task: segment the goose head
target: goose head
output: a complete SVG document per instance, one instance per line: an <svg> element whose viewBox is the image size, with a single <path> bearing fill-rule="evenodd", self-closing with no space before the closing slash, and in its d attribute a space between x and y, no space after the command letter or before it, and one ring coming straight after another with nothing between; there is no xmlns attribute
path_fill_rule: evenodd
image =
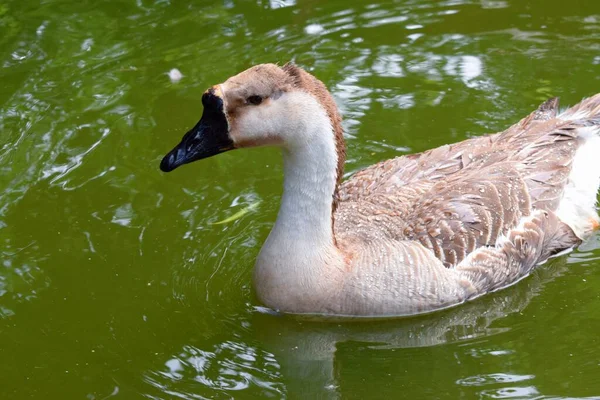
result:
<svg viewBox="0 0 600 400"><path fill-rule="evenodd" d="M324 84L302 69L292 64L281 67L274 64L262 64L250 68L207 90L202 96L203 112L201 119L193 128L184 135L180 143L164 157L160 165L161 170L168 172L182 165L234 149L269 145L281 147L292 151L296 148L309 145L315 135L323 134L323 129L313 126L319 121L327 121L328 134L333 135L337 150L338 176L341 176L345 156L341 120L334 101ZM318 113L325 118L315 118Z"/></svg>

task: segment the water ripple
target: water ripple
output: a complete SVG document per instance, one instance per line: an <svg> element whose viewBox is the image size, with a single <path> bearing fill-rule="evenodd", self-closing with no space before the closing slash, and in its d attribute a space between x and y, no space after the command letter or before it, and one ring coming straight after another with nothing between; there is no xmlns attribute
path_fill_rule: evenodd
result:
<svg viewBox="0 0 600 400"><path fill-rule="evenodd" d="M154 398L292 397L311 389L315 397L395 397L401 392L410 398L434 397L446 392L455 397L530 397L597 394L597 343L592 324L598 310L597 269L599 241L594 238L567 259L546 265L536 274L512 288L443 313L387 323L351 324L289 320L277 315L256 316L250 283L253 261L274 220L280 195L281 167L277 153L230 153L166 176L156 170L161 154L200 118L200 95L207 87L255 63L296 61L327 83L342 111L348 144L348 172L390 157L506 128L546 98L561 94L569 104L590 93L598 83L600 16L592 1L579 8L501 0L393 1L378 3L277 0L206 2L132 1L95 3L49 0L32 7L31 2L11 0L0 4L0 267L0 308L2 355L7 361L0 397L20 397L102 398L108 394ZM183 79L175 85L165 73L176 67ZM103 358L90 359L88 346L99 350Z"/></svg>
<svg viewBox="0 0 600 400"><path fill-rule="evenodd" d="M232 397L236 391L245 390L247 395L253 393L261 397L282 397L285 392L283 385L277 382L280 378L280 367L273 355L243 343L228 341L215 346L212 350L203 350L189 345L184 347L181 352L166 361L162 370L149 373L146 377L146 382L164 393L180 398L189 399L204 398L203 396L214 396L220 393L229 393Z"/></svg>

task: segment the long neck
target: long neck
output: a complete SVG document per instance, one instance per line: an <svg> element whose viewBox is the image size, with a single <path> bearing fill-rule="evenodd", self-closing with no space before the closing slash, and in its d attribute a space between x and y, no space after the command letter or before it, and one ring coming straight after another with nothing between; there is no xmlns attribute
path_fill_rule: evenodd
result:
<svg viewBox="0 0 600 400"><path fill-rule="evenodd" d="M285 235L289 239L317 248L333 245L334 241L332 227L333 197L337 182L337 158L333 136L329 127L329 132L316 133L312 142L299 148L283 149L284 167L284 191L278 216L273 231L273 235Z"/></svg>
<svg viewBox="0 0 600 400"><path fill-rule="evenodd" d="M298 123L289 126L289 137L282 149L284 161L284 189L279 212L267 244L277 246L281 252L283 243L296 249L311 252L335 245L332 223L333 201L338 179L338 151L334 123L327 112L315 98L305 93L295 93L288 97L289 103L302 105L303 112L299 113Z"/></svg>
<svg viewBox="0 0 600 400"><path fill-rule="evenodd" d="M288 108L300 111L296 115L297 119L288 124L289 136L283 147L284 169L284 191L276 222L258 257L255 272L255 286L263 304L289 312L313 312L327 306L332 290L339 281L337 275L342 269L343 259L335 244L332 225L333 199L337 184L338 170L338 150L332 122L327 113L311 95L295 94L288 98L302 108Z"/></svg>

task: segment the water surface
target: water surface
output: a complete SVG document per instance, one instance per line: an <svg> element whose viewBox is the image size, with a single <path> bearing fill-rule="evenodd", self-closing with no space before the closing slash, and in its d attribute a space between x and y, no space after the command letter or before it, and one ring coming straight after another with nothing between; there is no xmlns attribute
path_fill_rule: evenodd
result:
<svg viewBox="0 0 600 400"><path fill-rule="evenodd" d="M600 396L600 252L596 236L575 253L552 261L515 286L454 309L422 317L383 322L355 323L300 321L261 312L250 283L253 262L274 221L281 193L282 169L280 155L273 148L231 152L164 174L157 169L160 159L200 117L203 90L256 63L294 61L319 77L332 91L344 115L348 152L347 174L384 159L504 129L553 95L567 105L600 91L600 2L588 1L453 0L437 2L422 0L380 2L295 0L199 2L145 1L4 0L0 5L0 359L0 398L85 399L318 398L523 398ZM166 73L176 67L185 77L173 84ZM238 219L231 217L253 204L259 204Z"/></svg>

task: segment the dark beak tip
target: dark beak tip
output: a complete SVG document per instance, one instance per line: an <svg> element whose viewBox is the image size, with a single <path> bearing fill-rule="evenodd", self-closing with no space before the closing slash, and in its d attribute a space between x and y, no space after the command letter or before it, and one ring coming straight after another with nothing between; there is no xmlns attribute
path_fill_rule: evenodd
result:
<svg viewBox="0 0 600 400"><path fill-rule="evenodd" d="M189 131L184 135L180 143L167 154L162 160L160 164L161 171L166 172L170 172L182 165L213 156L233 148L233 142L229 136L228 131L228 124L222 109L222 101L215 96L216 104L210 105L208 112L205 103L205 109L199 122Z"/></svg>
<svg viewBox="0 0 600 400"><path fill-rule="evenodd" d="M177 166L174 162L174 158L172 154L169 154L163 158L160 164L160 167L161 171L166 172L170 172L177 168L178 164Z"/></svg>

